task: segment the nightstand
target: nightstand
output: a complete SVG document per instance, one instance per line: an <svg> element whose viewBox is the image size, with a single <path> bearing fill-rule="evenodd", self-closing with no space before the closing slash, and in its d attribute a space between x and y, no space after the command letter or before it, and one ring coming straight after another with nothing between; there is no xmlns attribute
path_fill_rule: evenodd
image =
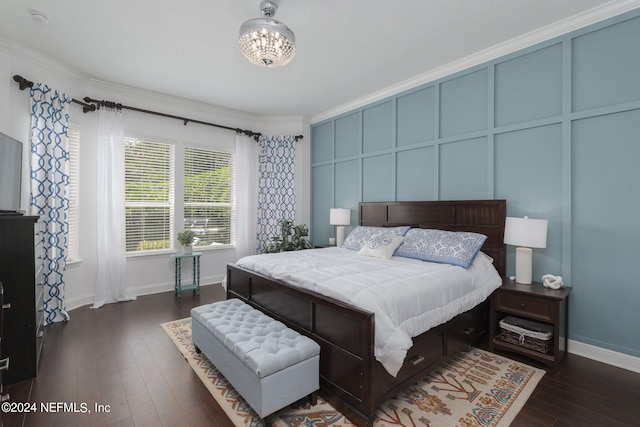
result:
<svg viewBox="0 0 640 427"><path fill-rule="evenodd" d="M520 284L504 278L502 286L495 291L491 297L489 336L489 345L490 351L499 350L519 353L549 365L558 366L564 357L568 343L568 306L571 287L564 287L556 290L544 287L540 282L529 285ZM507 342L499 339L500 331L499 322L508 315L548 324L553 327L553 334L549 351L545 353Z"/></svg>

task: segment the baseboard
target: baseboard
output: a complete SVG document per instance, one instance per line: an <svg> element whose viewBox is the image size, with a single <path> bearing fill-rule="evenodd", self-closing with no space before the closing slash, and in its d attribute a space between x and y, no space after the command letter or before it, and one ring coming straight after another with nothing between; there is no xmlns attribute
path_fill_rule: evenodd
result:
<svg viewBox="0 0 640 427"><path fill-rule="evenodd" d="M141 296L155 294L174 290L174 281L144 286L128 288L129 295L136 296ZM86 305L90 305L94 303L94 293L91 293L65 300L67 311L71 311ZM207 286L213 284L220 284L223 278L222 276L213 276L209 277L201 277L202 286ZM73 316L73 312L69 315Z"/></svg>
<svg viewBox="0 0 640 427"><path fill-rule="evenodd" d="M569 353L573 354L614 366L634 372L640 373L640 358L630 355L599 347L577 341L569 340Z"/></svg>
<svg viewBox="0 0 640 427"><path fill-rule="evenodd" d="M568 352L583 357L628 370L633 372L640 373L640 358L630 355L599 347L570 339ZM138 287L129 289L131 293L136 296L141 296L170 291L174 289L173 281L149 286ZM75 298L66 300L67 312L85 305L93 304L94 294L87 294ZM200 279L203 283L212 284L218 284L222 281L223 277L209 277ZM70 317L73 318L73 312Z"/></svg>

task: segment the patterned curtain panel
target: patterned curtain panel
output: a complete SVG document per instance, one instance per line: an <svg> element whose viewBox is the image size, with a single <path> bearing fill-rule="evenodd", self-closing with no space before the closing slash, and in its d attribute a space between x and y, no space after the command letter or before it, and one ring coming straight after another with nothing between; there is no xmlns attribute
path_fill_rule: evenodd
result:
<svg viewBox="0 0 640 427"><path fill-rule="evenodd" d="M70 320L66 310L64 276L66 269L66 252L68 240L68 219L67 215L69 206L68 191L69 178L68 171L69 154L68 149L68 109L71 99L64 94L51 90L47 85L35 84L31 90L31 214L40 216L44 224L44 278L45 294L44 299L45 325L55 322Z"/></svg>
<svg viewBox="0 0 640 427"><path fill-rule="evenodd" d="M295 159L295 136L266 136L262 135L259 139L259 148L258 205L257 238L258 243L257 252L261 253L273 237L281 234L280 221L285 220L295 221L294 165Z"/></svg>

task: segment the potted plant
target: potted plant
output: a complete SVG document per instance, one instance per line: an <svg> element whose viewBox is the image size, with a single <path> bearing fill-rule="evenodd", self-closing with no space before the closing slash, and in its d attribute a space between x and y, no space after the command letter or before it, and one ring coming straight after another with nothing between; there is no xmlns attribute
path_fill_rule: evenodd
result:
<svg viewBox="0 0 640 427"><path fill-rule="evenodd" d="M194 241L195 237L195 232L191 230L185 230L177 233L177 238L182 246L182 253L187 254L192 253L192 245Z"/></svg>
<svg viewBox="0 0 640 427"><path fill-rule="evenodd" d="M295 226L292 221L282 220L281 223L281 235L270 238L274 242L270 244L264 249L264 253L274 253L286 251L293 251L313 248L312 247L311 243L305 239L309 234L309 229L307 225L299 225Z"/></svg>

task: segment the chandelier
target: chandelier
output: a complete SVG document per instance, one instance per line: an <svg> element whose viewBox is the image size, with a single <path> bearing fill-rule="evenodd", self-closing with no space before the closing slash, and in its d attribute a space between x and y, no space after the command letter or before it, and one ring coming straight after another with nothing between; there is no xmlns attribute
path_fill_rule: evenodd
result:
<svg viewBox="0 0 640 427"><path fill-rule="evenodd" d="M248 60L257 65L269 67L283 66L289 63L293 58L295 54L295 36L292 30L281 22L270 18L275 15L277 6L273 1L265 0L260 3L260 8L264 18L259 18L251 19L243 23L240 28L238 44L241 51Z"/></svg>

